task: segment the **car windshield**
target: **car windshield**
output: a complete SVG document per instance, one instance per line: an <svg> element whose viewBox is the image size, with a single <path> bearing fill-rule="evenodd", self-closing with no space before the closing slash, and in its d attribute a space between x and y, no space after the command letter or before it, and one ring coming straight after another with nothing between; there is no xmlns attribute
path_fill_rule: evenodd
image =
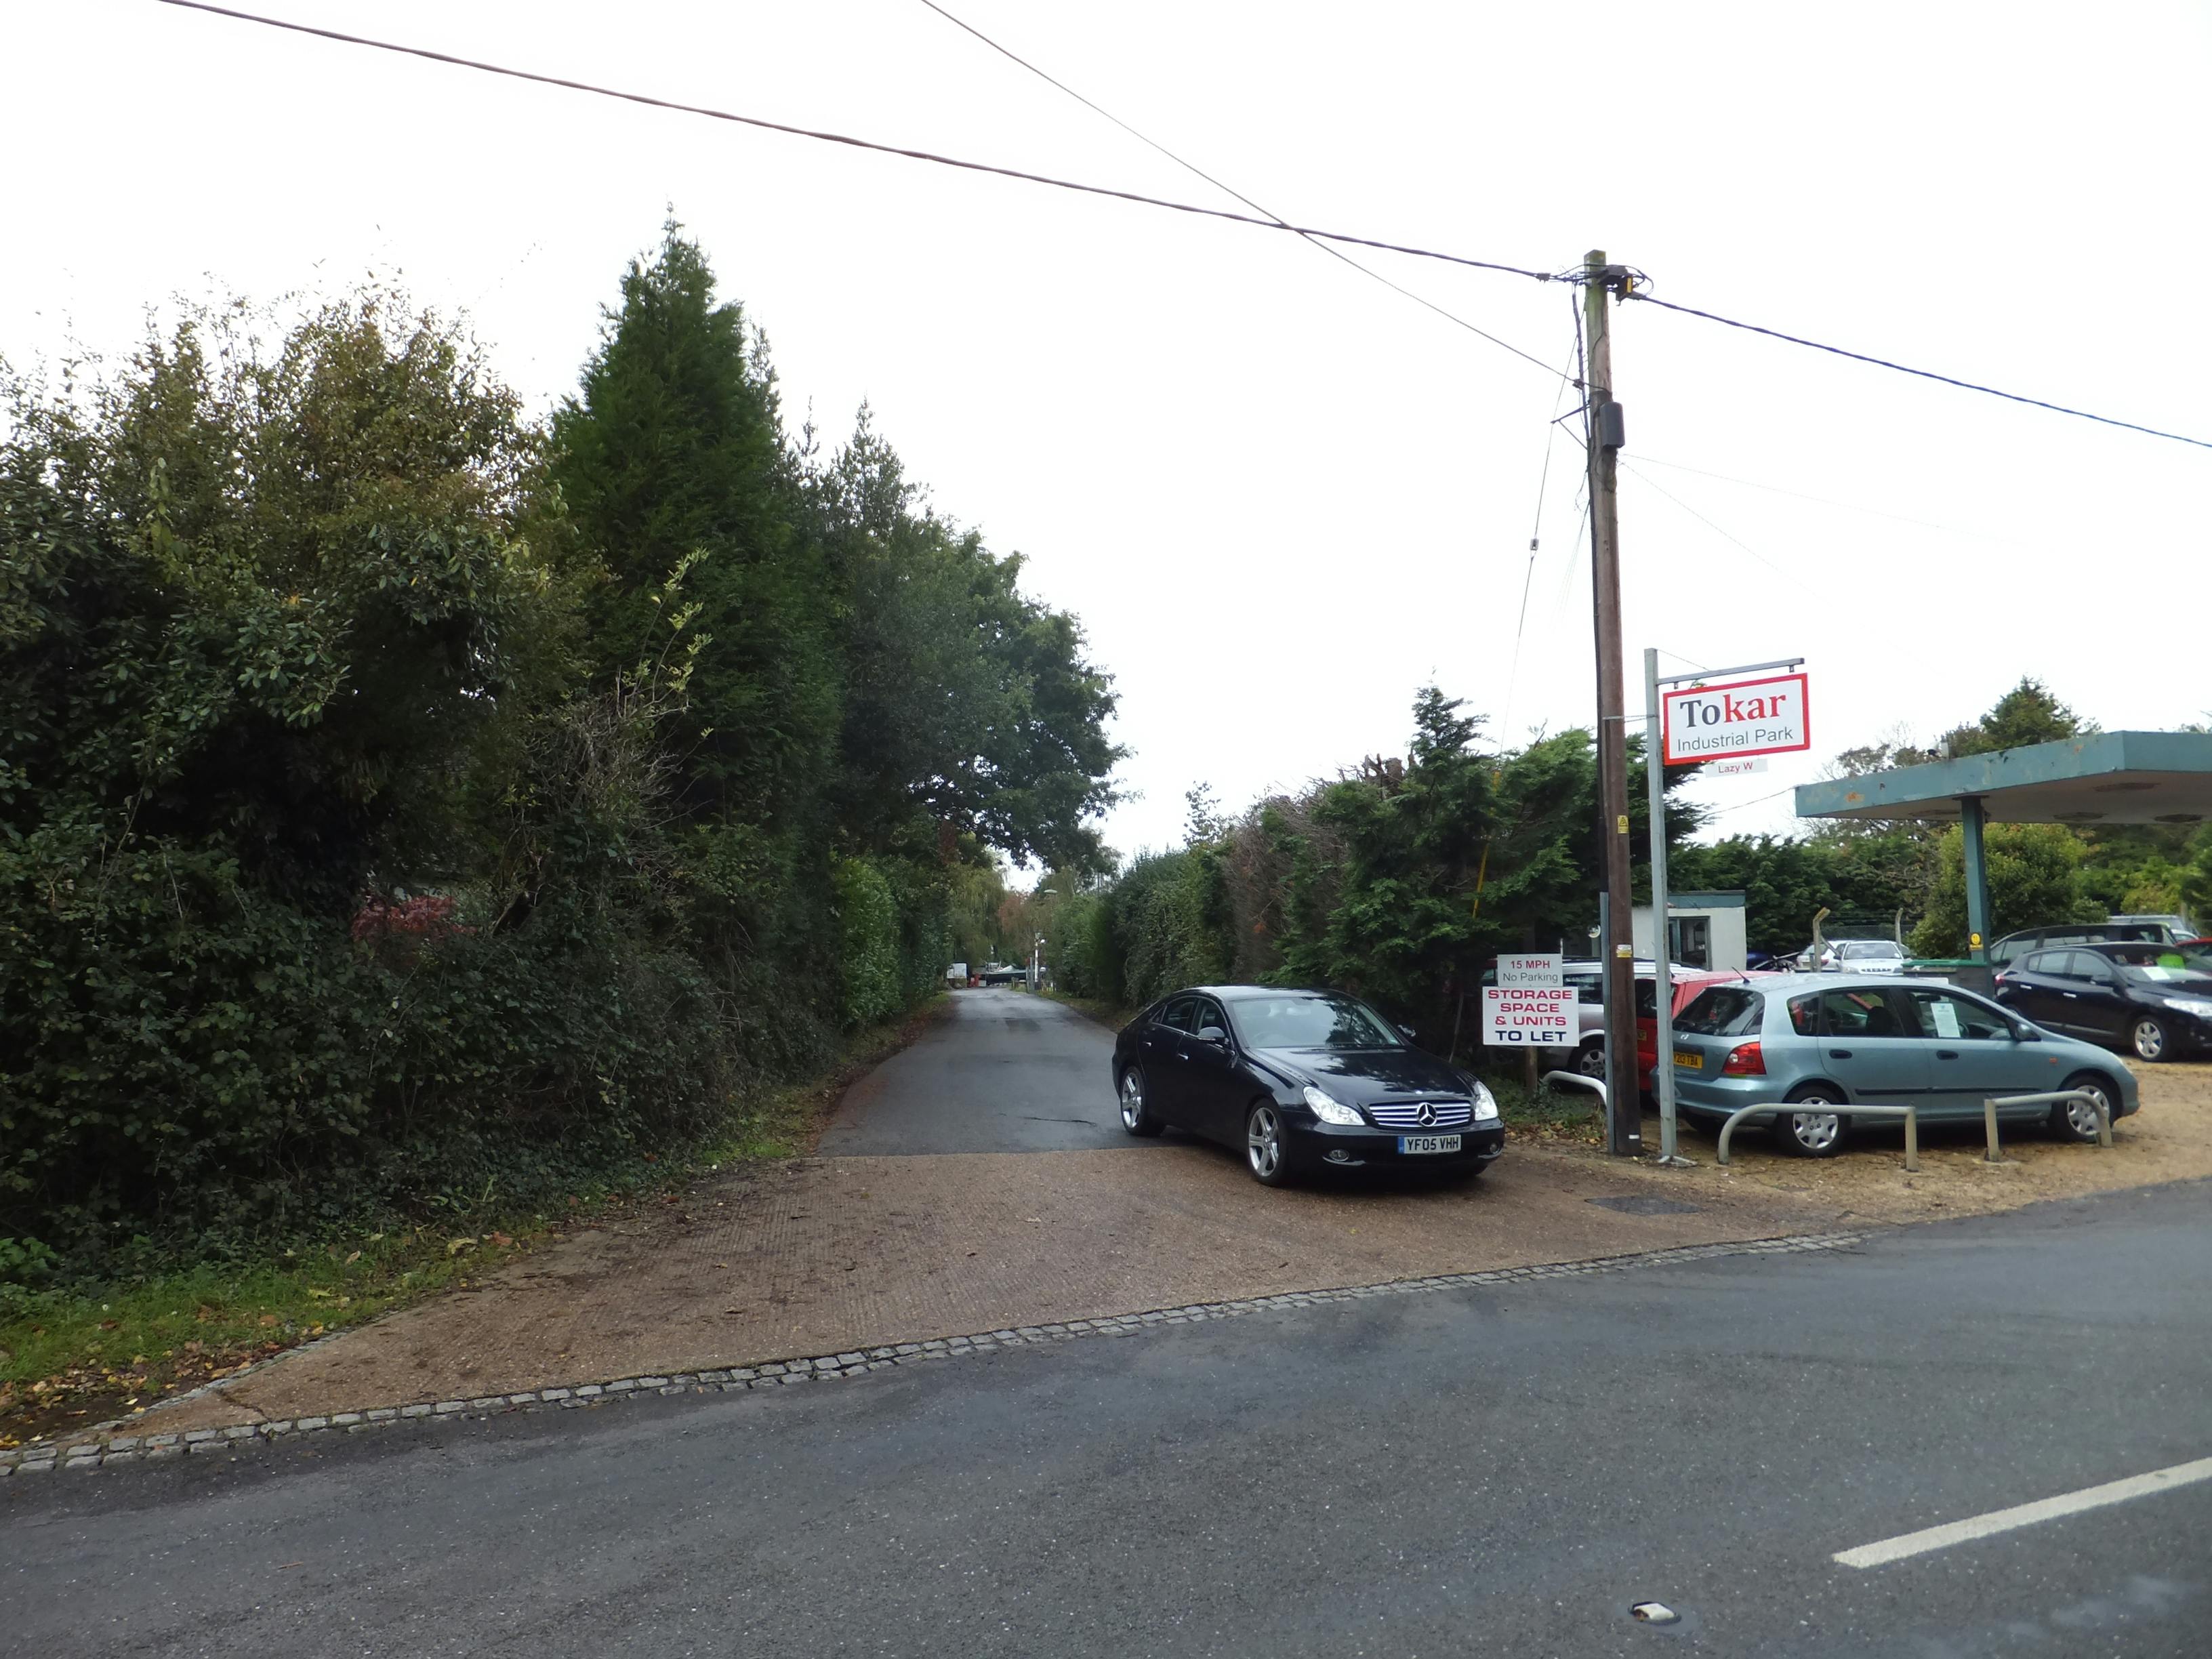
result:
<svg viewBox="0 0 2212 1659"><path fill-rule="evenodd" d="M1346 996L1285 996L1243 998L1230 1004L1231 1016L1240 1040L1255 1048L1312 1048L1349 1049L1387 1048L1406 1046L1398 1032L1363 1005Z"/></svg>
<svg viewBox="0 0 2212 1659"><path fill-rule="evenodd" d="M1679 1033L1718 1036L1740 1035L1756 1027L1763 1001L1759 991L1739 985L1717 985L1698 994L1675 1018L1673 1028Z"/></svg>
<svg viewBox="0 0 2212 1659"><path fill-rule="evenodd" d="M1901 957L1902 952L1894 943L1883 941L1846 942L1840 948L1840 956L1845 959L1891 958Z"/></svg>
<svg viewBox="0 0 2212 1659"><path fill-rule="evenodd" d="M2201 957L2193 964L2179 951L2164 953L2156 962L2125 962L2117 964L2123 978L2132 982L2157 984L2200 994L2212 990L2212 960Z"/></svg>
<svg viewBox="0 0 2212 1659"><path fill-rule="evenodd" d="M2133 980L2166 981L2212 975L2212 949L2164 944L2109 946L2094 953L2116 965L2123 976Z"/></svg>

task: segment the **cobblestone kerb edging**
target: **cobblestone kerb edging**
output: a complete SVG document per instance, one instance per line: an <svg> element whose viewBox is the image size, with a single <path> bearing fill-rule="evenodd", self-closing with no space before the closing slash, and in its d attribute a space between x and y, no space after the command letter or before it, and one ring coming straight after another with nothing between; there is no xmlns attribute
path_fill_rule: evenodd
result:
<svg viewBox="0 0 2212 1659"><path fill-rule="evenodd" d="M394 1423L459 1420L522 1409L568 1409L655 1396L741 1391L836 1379L1009 1347L1138 1334L1152 1328L1337 1302L1611 1272L1740 1255L1798 1253L1844 1249L1863 1242L1863 1234L1832 1234L1698 1245L1574 1262L1481 1271L1176 1307L1098 1319L1057 1322L718 1370L635 1377L514 1394L434 1401L212 1429L139 1436L103 1434L64 1444L38 1444L0 1451L0 1478L226 1451L317 1434L364 1431Z"/></svg>

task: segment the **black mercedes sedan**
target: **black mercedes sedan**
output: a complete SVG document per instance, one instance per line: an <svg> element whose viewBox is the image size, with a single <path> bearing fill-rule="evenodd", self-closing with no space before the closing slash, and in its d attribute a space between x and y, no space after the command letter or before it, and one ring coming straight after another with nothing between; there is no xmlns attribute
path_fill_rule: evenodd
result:
<svg viewBox="0 0 2212 1659"><path fill-rule="evenodd" d="M1249 1172L1264 1185L1278 1186L1311 1169L1392 1166L1477 1175L1503 1152L1503 1130L1497 1105L1482 1083L1411 1045L1392 1024L1358 999L1334 993L1244 986L1210 986L1176 992L1143 1010L1118 1036L1112 1065L1123 1127L1132 1136L1152 1137L1170 1125L1244 1151Z"/></svg>

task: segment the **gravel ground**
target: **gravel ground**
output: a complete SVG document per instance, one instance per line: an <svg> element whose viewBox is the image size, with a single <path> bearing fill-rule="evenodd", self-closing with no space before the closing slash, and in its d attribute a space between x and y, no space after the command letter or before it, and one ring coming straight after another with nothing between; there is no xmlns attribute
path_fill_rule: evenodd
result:
<svg viewBox="0 0 2212 1659"><path fill-rule="evenodd" d="M1678 1187L1685 1198L1713 1189L1790 1195L1837 1221L1905 1222L1993 1212L2096 1192L2212 1177L2212 1061L2130 1066L2141 1087L2142 1109L2116 1124L2112 1149L2058 1141L2040 1127L2003 1126L2005 1163L1990 1164L1981 1124L1923 1127L1921 1172L1904 1171L1902 1128L1869 1128L1856 1135L1849 1151L1834 1160L1804 1160L1780 1154L1764 1131L1742 1130L1732 1139L1729 1168L1715 1165L1715 1138L1686 1127L1680 1149L1699 1166L1686 1172L1634 1165L1645 1180ZM1645 1146L1656 1151L1659 1140L1656 1118L1645 1123ZM1620 1167L1595 1150L1574 1153Z"/></svg>

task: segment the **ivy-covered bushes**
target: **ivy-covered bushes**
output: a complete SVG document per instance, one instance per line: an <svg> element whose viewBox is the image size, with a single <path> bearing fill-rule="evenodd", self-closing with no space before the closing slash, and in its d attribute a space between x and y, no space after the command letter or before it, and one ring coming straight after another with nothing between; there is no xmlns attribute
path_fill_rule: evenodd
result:
<svg viewBox="0 0 2212 1659"><path fill-rule="evenodd" d="M690 244L672 234L657 262L634 266L580 394L546 430L531 423L464 336L380 295L332 307L270 337L243 311L196 316L115 373L62 387L10 382L0 416L0 1234L17 1257L82 1271L134 1237L204 1251L493 1188L514 1200L713 1132L750 1088L819 1066L848 1030L895 1017L939 983L951 876L992 853L1096 860L1095 812L1116 753L1100 732L1113 698L1071 621L1019 595L1018 566L917 507L889 447L867 430L825 462L786 439L764 352Z"/></svg>

